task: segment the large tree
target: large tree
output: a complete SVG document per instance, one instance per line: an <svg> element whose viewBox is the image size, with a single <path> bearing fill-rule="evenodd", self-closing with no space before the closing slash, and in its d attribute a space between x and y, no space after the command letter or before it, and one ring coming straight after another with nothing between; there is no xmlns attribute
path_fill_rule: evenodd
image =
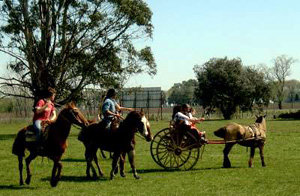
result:
<svg viewBox="0 0 300 196"><path fill-rule="evenodd" d="M275 86L276 92L276 96L278 104L279 109L282 109L282 103L284 99L284 89L286 81L286 79L291 73L291 66L296 60L295 58L289 57L285 55L281 55L273 59L274 65L271 72Z"/></svg>
<svg viewBox="0 0 300 196"><path fill-rule="evenodd" d="M7 66L11 73L7 76L1 76L1 94L37 99L42 92L50 86L56 88L58 92L57 96L58 102L62 104L72 99L76 99L84 87L92 84L100 87L117 86L133 74L145 71L151 75L156 74L156 66L150 47L138 48L132 42L137 39L143 39L152 36L153 27L151 22L152 12L143 0L90 0L86 1L70 0L4 0L0 2L1 9L0 50L14 58ZM22 93L11 93L14 87L25 89Z"/></svg>
<svg viewBox="0 0 300 196"><path fill-rule="evenodd" d="M168 91L169 96L168 97L168 101L171 105L171 103L176 104L182 104L186 103L191 104L195 103L195 99L194 92L197 86L197 80L191 79L187 81L183 81L182 83L175 83Z"/></svg>
<svg viewBox="0 0 300 196"><path fill-rule="evenodd" d="M204 64L199 66L195 66L194 70L197 76L198 82L198 86L195 93L196 96L199 100L201 105L205 108L219 108L225 119L231 119L233 114L236 112L239 106L243 111L252 109L254 103L261 105L268 104L269 100L269 94L270 90L269 85L265 82L263 73L252 67L243 67L241 59L229 59L225 58L213 58Z"/></svg>

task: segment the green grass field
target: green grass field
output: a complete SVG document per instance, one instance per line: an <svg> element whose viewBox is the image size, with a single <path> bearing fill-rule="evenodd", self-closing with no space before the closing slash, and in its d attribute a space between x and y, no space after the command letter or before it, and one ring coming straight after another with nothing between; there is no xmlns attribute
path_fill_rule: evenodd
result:
<svg viewBox="0 0 300 196"><path fill-rule="evenodd" d="M254 168L249 168L247 163L249 155L245 147L236 145L230 153L230 157L233 168L227 169L222 169L223 152L223 145L206 145L203 157L191 171L183 171L179 170L167 171L159 167L151 158L149 149L150 144L137 137L136 155L136 165L141 178L140 180L135 180L132 175L128 161L126 161L126 178L122 178L118 175L113 181L109 180L109 173L111 166L111 160L99 158L100 163L105 173L105 177L94 181L88 180L85 175L84 146L76 139L79 132L76 128L72 129L71 134L68 140L69 145L67 150L63 157L63 162L62 178L56 188L51 188L49 181L53 163L46 158L39 157L32 162L32 169L33 177L30 185L18 186L19 179L17 157L11 154L11 148L16 132L25 125L25 123L11 124L0 124L0 140L1 144L0 153L0 195L300 195L300 121L278 120L267 120L268 129L267 138L267 143L265 147L265 159L267 167L262 169L257 148L254 161ZM214 120L210 121L206 121L198 127L206 131L209 139L218 139L213 135L213 131L229 122L222 120ZM161 129L168 126L168 121L160 121L158 122L151 122L152 132L155 133ZM255 119L249 119L245 120L233 120L242 124L251 124Z"/></svg>

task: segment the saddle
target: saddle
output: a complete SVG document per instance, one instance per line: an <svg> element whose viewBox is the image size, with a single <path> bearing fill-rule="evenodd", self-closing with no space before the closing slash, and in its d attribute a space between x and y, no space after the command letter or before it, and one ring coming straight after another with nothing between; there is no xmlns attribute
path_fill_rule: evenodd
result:
<svg viewBox="0 0 300 196"><path fill-rule="evenodd" d="M110 123L109 122L105 128L105 131L109 131L114 132L118 129L121 122L121 119L117 118L113 118Z"/></svg>
<svg viewBox="0 0 300 196"><path fill-rule="evenodd" d="M37 141L36 134L35 130L34 129L33 125L30 125L26 127L25 136L25 141L28 142L35 142ZM42 124L41 136L41 140L43 141L47 140L48 136L49 129L50 127L50 123L46 121L42 121L41 126Z"/></svg>
<svg viewBox="0 0 300 196"><path fill-rule="evenodd" d="M91 124L91 126L95 126L95 129L93 130L100 131L104 131L107 135L111 135L114 131L115 133L119 127L120 123L121 123L121 119L115 118L113 118L110 123L106 124L105 123L103 120L98 123L95 123ZM77 139L82 142L85 142L91 140L90 135L87 130L88 129L82 129L79 134Z"/></svg>

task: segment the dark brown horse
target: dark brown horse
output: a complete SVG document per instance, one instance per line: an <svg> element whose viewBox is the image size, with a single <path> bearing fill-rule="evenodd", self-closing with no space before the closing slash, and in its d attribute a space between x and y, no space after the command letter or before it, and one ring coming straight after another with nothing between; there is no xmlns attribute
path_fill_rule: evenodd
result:
<svg viewBox="0 0 300 196"><path fill-rule="evenodd" d="M250 158L248 162L249 167L252 167L253 158L255 153L255 148L258 147L260 151L261 162L263 167L267 166L266 165L264 161L264 153L263 151L266 138L266 130L267 132L265 116L258 116L254 124L247 126L240 125L236 123L231 123L215 131L214 134L219 137L224 138L225 142L225 147L223 151L224 155L223 167L226 168L230 168L231 166L230 159L229 161L228 155L232 147L237 143L244 146L252 148L251 149L250 154Z"/></svg>
<svg viewBox="0 0 300 196"><path fill-rule="evenodd" d="M25 155L25 149L28 149L30 153L28 157L25 159L26 163L27 178L25 179L26 184L30 184L32 174L30 170L30 162L38 156L46 156L52 160L53 160L54 164L50 183L52 187L55 187L60 179L62 166L61 162L61 158L67 147L67 143L66 141L71 129L71 125L74 124L84 127L88 125L88 123L84 116L81 113L74 103L68 103L65 107L59 114L56 121L50 125L47 138L43 142L44 149L41 153L38 149L36 142L26 142L25 140L26 130L33 128L30 126L26 127L19 131L15 139L12 150L13 154L18 155L19 167L20 181L20 185L24 185L22 172L23 168L23 158Z"/></svg>
<svg viewBox="0 0 300 196"><path fill-rule="evenodd" d="M96 153L99 147L102 150L113 152L112 169L110 173L110 178L113 179L115 175L115 171L117 170L117 164L120 159L120 175L125 178L124 169L124 159L127 152L134 177L137 179L139 179L135 166L135 148L134 150L135 142L134 138L136 132L140 132L148 142L152 140L150 129L150 125L143 112L131 111L127 116L120 124L116 130L105 130L101 122L97 124L92 124L86 128L83 129L85 139L83 141L85 148L85 156L87 163L87 167L86 171L87 177L90 177L90 169L92 169L93 177L96 178L97 174L92 164L92 161L95 160L98 170L100 176L103 176L103 173L97 161L96 157Z"/></svg>

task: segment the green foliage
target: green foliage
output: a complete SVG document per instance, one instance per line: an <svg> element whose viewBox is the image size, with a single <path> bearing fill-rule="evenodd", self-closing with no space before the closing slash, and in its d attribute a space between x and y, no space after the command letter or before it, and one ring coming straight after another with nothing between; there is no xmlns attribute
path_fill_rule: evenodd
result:
<svg viewBox="0 0 300 196"><path fill-rule="evenodd" d="M0 99L0 112L9 113L13 111L13 106L14 108L12 100L4 98L5 99Z"/></svg>
<svg viewBox="0 0 300 196"><path fill-rule="evenodd" d="M195 103L194 91L197 86L197 81L192 79L191 79L187 81L183 81L182 83L177 83L173 85L169 91L168 102L169 104L173 103L174 104L182 104L186 103L191 104Z"/></svg>
<svg viewBox="0 0 300 196"><path fill-rule="evenodd" d="M3 94L31 98L37 98L48 86L56 87L58 103L63 104L70 100L79 98L83 88L91 84L104 88L110 86L117 87L123 85L124 81L134 74L146 72L150 75L156 75L156 64L150 46L137 50L132 42L137 39L151 38L153 29L151 21L152 13L147 4L142 0L118 0L100 1L96 0L86 1L62 1L58 0L48 1L35 1L7 0L0 3L1 14L0 37L0 51L10 55L15 59L7 65L13 74L6 77L1 77L1 84L8 88L4 90L0 89ZM26 95L12 91L12 89L20 86L26 90Z"/></svg>
<svg viewBox="0 0 300 196"><path fill-rule="evenodd" d="M269 104L270 94L270 88L264 79L264 74L251 67L243 67L241 59L234 59L230 60L226 58L212 58L201 66L195 66L194 70L197 76L198 82L198 86L195 93L196 96L199 100L201 105L205 108L219 108L221 111L225 119L231 119L232 115L236 112L238 107L243 111L251 110L254 104L261 106Z"/></svg>
<svg viewBox="0 0 300 196"><path fill-rule="evenodd" d="M109 174L111 167L111 159L104 159L97 153L100 165L104 172L105 176L94 181L85 178L84 146L77 140L78 130L73 128L68 139L69 144L62 160L63 167L61 180L56 188L51 188L49 182L53 165L53 161L39 157L31 163L32 175L31 185L19 186L17 157L11 154L11 145L18 130L27 124L1 124L0 137L1 144L0 153L0 163L2 168L0 172L0 195L7 195L120 195L236 195L256 195L260 196L299 195L299 179L300 173L299 166L300 158L299 147L300 143L299 121L267 120L267 142L265 146L265 160L268 167L262 168L260 162L259 154L256 149L254 160L254 168L248 168L249 150L247 153L245 148L237 145L233 147L230 156L233 168L229 169L222 168L223 152L224 145L206 145L203 157L198 162L193 170L189 171L173 170L167 171L158 166L151 158L149 148L150 144L136 136L136 167L142 179L136 181L132 175L129 162L126 161L125 170L127 177L122 179L118 174L113 181L109 180ZM213 135L213 131L233 121L215 120L213 121L205 121L198 127L206 132L209 139L218 139ZM154 133L168 126L168 121L150 122ZM241 124L253 124L254 119L235 121ZM24 177L27 173L23 171Z"/></svg>

